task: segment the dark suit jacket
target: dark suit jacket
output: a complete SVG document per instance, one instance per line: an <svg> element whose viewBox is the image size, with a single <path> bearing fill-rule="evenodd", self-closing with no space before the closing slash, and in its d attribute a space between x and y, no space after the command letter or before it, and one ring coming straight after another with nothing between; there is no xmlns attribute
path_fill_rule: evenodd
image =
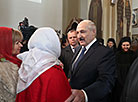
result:
<svg viewBox="0 0 138 102"><path fill-rule="evenodd" d="M83 57L77 66L72 72L71 75L70 84L73 90L74 89L83 89L86 93L88 97L88 102L110 102L108 101L107 101L109 97L108 96L111 91L113 86L114 86L114 82L115 66L115 58L114 54L112 50L107 48L106 47L101 45L96 41L88 50ZM72 62L74 61L76 57L79 52L79 50L76 54L75 52L74 59L73 57Z"/></svg>
<svg viewBox="0 0 138 102"><path fill-rule="evenodd" d="M69 44L67 47L63 48L61 52L61 57L60 55L59 59L64 65L64 69L63 69L67 77L68 77L68 73L71 66L71 62L74 54Z"/></svg>

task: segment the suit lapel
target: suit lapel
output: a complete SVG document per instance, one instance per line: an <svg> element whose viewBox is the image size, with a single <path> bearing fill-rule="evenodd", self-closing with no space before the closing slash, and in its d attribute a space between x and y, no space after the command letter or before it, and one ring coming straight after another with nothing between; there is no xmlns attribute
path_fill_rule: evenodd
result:
<svg viewBox="0 0 138 102"><path fill-rule="evenodd" d="M87 61L88 58L93 55L96 47L98 47L98 45L97 41L92 45L91 46L88 50L80 61L77 66L73 71L73 75L79 71L82 67L81 67L83 63L84 65L85 61ZM75 57L77 56L79 52L78 51L77 55L73 57L77 58ZM79 51L80 51L80 50L79 49ZM74 60L75 60L75 59L74 58Z"/></svg>
<svg viewBox="0 0 138 102"><path fill-rule="evenodd" d="M76 58L82 47L80 45L77 49L77 50L72 59L72 64Z"/></svg>
<svg viewBox="0 0 138 102"><path fill-rule="evenodd" d="M68 45L65 50L67 51L65 52L69 52L72 56L73 54L73 52L70 45Z"/></svg>
<svg viewBox="0 0 138 102"><path fill-rule="evenodd" d="M76 51L72 59L71 63L73 66L73 63L75 60L80 51L82 47L83 46L78 46ZM73 75L73 68L71 66L71 75Z"/></svg>

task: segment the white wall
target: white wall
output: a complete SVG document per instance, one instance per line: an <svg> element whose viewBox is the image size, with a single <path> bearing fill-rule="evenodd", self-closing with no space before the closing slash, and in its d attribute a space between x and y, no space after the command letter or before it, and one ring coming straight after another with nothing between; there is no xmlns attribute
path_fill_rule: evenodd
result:
<svg viewBox="0 0 138 102"><path fill-rule="evenodd" d="M0 26L4 26L16 28L17 30L18 23L23 20L25 16L28 17L30 26L31 25L35 25L37 27L45 26L49 26L54 28L58 30L62 30L62 0L37 0L42 2L40 3L32 2L33 0L32 1L24 0L0 0Z"/></svg>
<svg viewBox="0 0 138 102"><path fill-rule="evenodd" d="M88 17L88 11L89 9L88 4L88 0L80 0L80 18L85 19L89 18Z"/></svg>
<svg viewBox="0 0 138 102"><path fill-rule="evenodd" d="M132 0L132 9L138 8L138 0ZM132 34L138 34L138 27L136 28L132 28Z"/></svg>
<svg viewBox="0 0 138 102"><path fill-rule="evenodd" d="M132 8L138 8L138 0L132 0Z"/></svg>

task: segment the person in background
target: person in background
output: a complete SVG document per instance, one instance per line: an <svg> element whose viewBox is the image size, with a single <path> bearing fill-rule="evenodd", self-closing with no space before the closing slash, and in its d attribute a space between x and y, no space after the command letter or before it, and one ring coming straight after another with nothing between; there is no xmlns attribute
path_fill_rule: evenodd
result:
<svg viewBox="0 0 138 102"><path fill-rule="evenodd" d="M131 50L135 52L138 58L138 40L137 39L133 39L132 43L131 44Z"/></svg>
<svg viewBox="0 0 138 102"><path fill-rule="evenodd" d="M63 34L63 37L61 39L61 49L63 49L67 46L69 45L69 41L68 43L66 35Z"/></svg>
<svg viewBox="0 0 138 102"><path fill-rule="evenodd" d="M36 30L29 40L28 45L29 51L27 51L18 55L18 56L22 61L21 67L20 68L18 72L19 73L19 77L17 87L17 91L16 102L63 102L68 98L71 93L71 88L66 77L64 72L60 65L59 66L60 62L58 59L59 55L60 57L61 50L61 46L60 41L54 29L47 27L43 27Z"/></svg>
<svg viewBox="0 0 138 102"><path fill-rule="evenodd" d="M104 39L102 38L97 38L97 41L102 45L104 45Z"/></svg>
<svg viewBox="0 0 138 102"><path fill-rule="evenodd" d="M28 41L32 35L37 29L38 28L32 25L29 25L29 21L27 17L26 16L22 22L19 22L18 29L22 32L23 38L23 42L22 40L23 47L21 49L20 53L24 52L29 50L27 45L28 43Z"/></svg>
<svg viewBox="0 0 138 102"><path fill-rule="evenodd" d="M116 81L115 86L113 92L113 102L120 102L120 98L122 93L122 89L124 88L124 85L126 78L127 75L130 67L133 62L137 56L136 55L134 51L130 50L131 45L131 41L130 37L125 37L121 38L121 39L119 43L118 48L118 49L116 53L116 61L117 65L116 72Z"/></svg>
<svg viewBox="0 0 138 102"><path fill-rule="evenodd" d="M68 99L64 102L109 102L109 95L114 85L115 64L115 57L113 51L100 44L99 43L96 38L96 27L94 23L92 21L88 20L84 20L80 22L77 27L77 37L79 42L82 47L79 47L78 51L75 54L72 60L72 68L70 80L70 84L72 88L72 93Z"/></svg>
<svg viewBox="0 0 138 102"><path fill-rule="evenodd" d="M76 46L77 48L79 44L78 43L77 34L75 30L70 30L67 34L67 39L69 43L69 45L63 49L62 48L61 55L59 58L63 64L63 69L67 77L69 78L69 74L68 76L71 64L71 61L76 49Z"/></svg>
<svg viewBox="0 0 138 102"><path fill-rule="evenodd" d="M116 47L116 43L114 39L115 38L109 38L107 41L107 47L113 49L113 50L116 54L117 48Z"/></svg>
<svg viewBox="0 0 138 102"><path fill-rule="evenodd" d="M20 53L20 50L22 46L21 42L23 38L22 33L17 30L11 28L5 27L0 27L0 102L15 102L16 90L17 83L18 77L18 70L21 63L21 60L20 60L15 56Z"/></svg>
<svg viewBox="0 0 138 102"><path fill-rule="evenodd" d="M138 56L132 64L128 72L125 82L124 87L122 93L120 102L138 102L138 96L137 98L138 92Z"/></svg>

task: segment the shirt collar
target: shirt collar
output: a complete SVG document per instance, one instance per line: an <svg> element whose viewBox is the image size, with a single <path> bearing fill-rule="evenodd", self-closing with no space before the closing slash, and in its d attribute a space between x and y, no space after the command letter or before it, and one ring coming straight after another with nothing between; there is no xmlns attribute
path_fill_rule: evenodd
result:
<svg viewBox="0 0 138 102"><path fill-rule="evenodd" d="M70 46L72 51L75 52L75 48L71 45Z"/></svg>
<svg viewBox="0 0 138 102"><path fill-rule="evenodd" d="M95 39L90 42L86 47L86 50L88 50L93 43L97 41L96 37Z"/></svg>
<svg viewBox="0 0 138 102"><path fill-rule="evenodd" d="M70 44L71 49L73 49L75 48L71 45Z"/></svg>

